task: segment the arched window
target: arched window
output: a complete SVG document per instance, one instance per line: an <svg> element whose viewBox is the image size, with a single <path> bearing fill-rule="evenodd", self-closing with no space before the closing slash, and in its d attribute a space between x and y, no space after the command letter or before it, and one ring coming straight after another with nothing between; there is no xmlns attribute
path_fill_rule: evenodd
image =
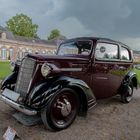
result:
<svg viewBox="0 0 140 140"><path fill-rule="evenodd" d="M13 57L14 52L13 48L10 48L9 51L10 59L14 58Z"/></svg>
<svg viewBox="0 0 140 140"><path fill-rule="evenodd" d="M17 55L18 59L22 59L22 50L20 49L18 49L18 54Z"/></svg>
<svg viewBox="0 0 140 140"><path fill-rule="evenodd" d="M45 54L47 52L44 50L42 50L42 54Z"/></svg>
<svg viewBox="0 0 140 140"><path fill-rule="evenodd" d="M33 52L32 49L29 49L28 52L31 53Z"/></svg>
<svg viewBox="0 0 140 140"><path fill-rule="evenodd" d="M37 50L35 50L35 54L39 54L39 51Z"/></svg>
<svg viewBox="0 0 140 140"><path fill-rule="evenodd" d="M56 50L52 50L52 54L56 54Z"/></svg>
<svg viewBox="0 0 140 140"><path fill-rule="evenodd" d="M51 54L51 51L49 50L48 49L47 54Z"/></svg>
<svg viewBox="0 0 140 140"><path fill-rule="evenodd" d="M2 59L5 59L3 60L7 59L7 51L5 47L3 47L1 51L1 55Z"/></svg>
<svg viewBox="0 0 140 140"><path fill-rule="evenodd" d="M26 49L22 49L22 58L24 58L26 54Z"/></svg>

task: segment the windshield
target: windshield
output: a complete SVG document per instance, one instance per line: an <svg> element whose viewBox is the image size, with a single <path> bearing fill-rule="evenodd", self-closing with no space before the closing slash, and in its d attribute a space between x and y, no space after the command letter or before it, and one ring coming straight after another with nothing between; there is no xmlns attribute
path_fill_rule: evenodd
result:
<svg viewBox="0 0 140 140"><path fill-rule="evenodd" d="M57 55L82 55L80 54L85 55L89 55L91 51L92 41L87 40L85 41L79 41L75 42L67 43L60 45L60 47L58 49Z"/></svg>

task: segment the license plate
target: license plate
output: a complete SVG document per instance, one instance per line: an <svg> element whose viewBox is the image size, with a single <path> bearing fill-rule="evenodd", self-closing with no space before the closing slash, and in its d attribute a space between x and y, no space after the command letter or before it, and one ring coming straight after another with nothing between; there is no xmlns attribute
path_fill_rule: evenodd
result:
<svg viewBox="0 0 140 140"><path fill-rule="evenodd" d="M8 89L4 89L3 93L1 94L3 95L14 101L17 101L18 97L19 99L20 94L15 92Z"/></svg>

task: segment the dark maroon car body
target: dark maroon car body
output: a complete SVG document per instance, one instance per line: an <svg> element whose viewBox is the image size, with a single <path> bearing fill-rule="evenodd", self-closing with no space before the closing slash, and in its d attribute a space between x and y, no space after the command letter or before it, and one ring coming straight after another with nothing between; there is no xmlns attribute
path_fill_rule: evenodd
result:
<svg viewBox="0 0 140 140"><path fill-rule="evenodd" d="M133 71L133 55L131 49L127 46L119 42L108 39L100 38L95 38L91 37L85 38L77 38L68 40L62 43L58 49L57 54L52 56L35 54L28 54L22 61L20 65L16 63L13 73L4 80L3 80L1 89L2 93L2 98L6 103L24 113L30 115L35 115L47 106L47 110L52 105L55 100L55 96L64 93L63 95L67 96L66 100L59 96L59 100L65 100L67 105L63 106L65 102L61 103L63 107L72 111L68 114L67 111L62 109L58 111L55 115L60 117L58 114L58 112L64 117L61 118L67 119L71 117L70 114L75 111L73 104L69 100L74 98L74 102L78 99L78 103L74 106L78 106L76 112L86 113L88 109L93 108L96 104L96 99L104 98L113 96L117 94L121 95L124 102L129 102L131 98L133 91L133 87L137 87L137 80L136 75ZM50 115L49 120L43 119L44 124L53 129L58 130L63 129L67 127L71 124L75 117L75 114L70 122L64 121L65 125L61 124L59 119L54 117L60 124L56 121L53 125ZM16 102L6 95L8 91L3 94L3 91L6 89L20 94ZM41 67L45 62L50 68L50 72L46 77L42 76ZM66 95L63 89L66 89L66 91L73 94L78 97L71 97ZM16 103L19 107L10 104ZM20 105L24 110L20 109ZM65 50L67 52L65 55ZM55 111L58 109L54 109Z"/></svg>
<svg viewBox="0 0 140 140"><path fill-rule="evenodd" d="M81 68L81 71L72 71L71 73L70 69L68 72L64 70L62 74L67 75L71 77L78 78L86 82L92 90L94 94L97 99L107 97L113 96L113 95L117 94L118 90L122 83L124 78L129 72L133 72L133 55L131 50L125 45L119 42L116 42L108 39L94 38L79 38L72 40L63 43L66 43L81 40L87 40L91 39L93 42L92 50L89 56L85 55L70 55L62 56L54 55L56 56L39 55L35 55L31 54L28 56L39 61L47 61L48 63L52 63L61 69L62 68ZM115 44L119 46L117 47L123 46L127 48L130 56L130 60L121 60L121 58L118 58L118 60L99 60L95 58L95 56L96 44L100 42L111 44ZM101 87L102 85L102 88L98 88ZM61 72L61 71L62 70L58 71Z"/></svg>

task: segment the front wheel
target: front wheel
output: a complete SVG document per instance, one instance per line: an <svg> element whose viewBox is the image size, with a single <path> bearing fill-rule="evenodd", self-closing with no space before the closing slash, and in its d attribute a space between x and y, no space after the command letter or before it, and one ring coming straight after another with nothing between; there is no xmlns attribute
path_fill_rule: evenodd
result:
<svg viewBox="0 0 140 140"><path fill-rule="evenodd" d="M121 95L121 99L123 103L128 103L132 100L133 94L133 85L131 81L130 84L125 87L124 91Z"/></svg>
<svg viewBox="0 0 140 140"><path fill-rule="evenodd" d="M49 103L41 112L41 117L43 122L47 129L58 131L66 128L71 125L74 120L75 120L79 107L79 100L77 94L73 90L66 88L64 89L63 89L57 93L55 95L51 101Z"/></svg>

